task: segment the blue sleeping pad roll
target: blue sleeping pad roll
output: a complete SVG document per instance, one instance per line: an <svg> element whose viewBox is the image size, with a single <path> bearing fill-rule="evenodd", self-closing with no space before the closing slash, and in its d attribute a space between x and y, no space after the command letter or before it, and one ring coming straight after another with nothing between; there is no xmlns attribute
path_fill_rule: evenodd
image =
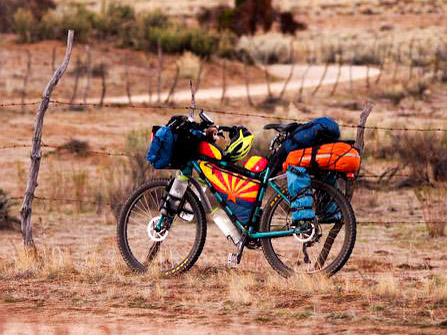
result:
<svg viewBox="0 0 447 335"><path fill-rule="evenodd" d="M296 150L314 146L314 145L319 144L330 143L336 140L340 137L340 130L338 124L333 119L326 117L321 117L298 127L290 138L284 143L284 147L287 153Z"/></svg>

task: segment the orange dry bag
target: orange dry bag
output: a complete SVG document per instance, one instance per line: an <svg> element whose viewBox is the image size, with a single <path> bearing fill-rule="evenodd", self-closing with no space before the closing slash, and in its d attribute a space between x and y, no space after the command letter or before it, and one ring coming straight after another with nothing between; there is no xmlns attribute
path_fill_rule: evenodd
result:
<svg viewBox="0 0 447 335"><path fill-rule="evenodd" d="M361 160L359 152L350 144L342 142L335 143L325 144L320 146L291 151L288 155L286 160L283 165L284 172L289 165L310 168L317 168L327 170L334 170L347 173L356 173L360 167Z"/></svg>

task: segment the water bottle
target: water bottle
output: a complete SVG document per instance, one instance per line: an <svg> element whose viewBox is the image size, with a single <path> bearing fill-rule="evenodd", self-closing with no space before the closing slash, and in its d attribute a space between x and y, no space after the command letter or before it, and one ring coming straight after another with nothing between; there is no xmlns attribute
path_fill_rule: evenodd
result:
<svg viewBox="0 0 447 335"><path fill-rule="evenodd" d="M236 245L240 242L242 237L240 232L237 228L228 217L222 209L220 209L214 214L213 219L216 224L226 237L228 239L234 243Z"/></svg>
<svg viewBox="0 0 447 335"><path fill-rule="evenodd" d="M178 175L174 180L171 187L168 195L166 201L161 210L161 214L166 215L173 215L178 212L180 203L185 193L188 186L188 177L182 175Z"/></svg>

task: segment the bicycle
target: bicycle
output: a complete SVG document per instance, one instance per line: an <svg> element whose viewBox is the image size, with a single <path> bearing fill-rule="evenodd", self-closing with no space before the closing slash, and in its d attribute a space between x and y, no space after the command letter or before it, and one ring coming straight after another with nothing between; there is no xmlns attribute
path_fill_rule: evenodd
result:
<svg viewBox="0 0 447 335"><path fill-rule="evenodd" d="M239 264L245 248L254 249L261 248L268 263L281 275L286 277L298 273L321 273L331 276L341 269L348 260L354 247L356 236L356 219L352 208L346 196L337 187L325 181L329 178L341 179L349 183L354 179L353 174L310 169L313 206L317 217L309 232L309 227L293 226L290 217L290 203L287 187L284 183L286 176L281 169L281 161L278 157L282 145L297 123L265 125L264 129L272 129L278 132L270 145L270 153L267 165L262 171L254 172L224 160L219 155L212 143L201 141L199 147L204 146L206 150L202 150L176 166L188 183L183 198L177 199L177 209L170 219L161 213L165 205L175 178L150 180L133 192L124 204L117 226L117 240L119 249L128 266L133 270L143 272L153 267L163 275L176 275L189 270L199 258L205 243L207 231L207 216L212 210L205 188L209 190L234 226L240 238L235 241L237 252L229 256L229 261ZM232 201L238 197L247 196L247 188L255 200L248 222L244 224L233 212L230 207ZM202 131L215 124L206 113L200 111L200 123L194 123L192 111L188 120ZM222 178L227 181L228 197L223 197L214 178ZM334 207L339 215L335 218L332 211L328 213L328 206ZM222 132L228 128L215 126ZM271 194L266 202L267 193ZM244 188L236 187L243 184ZM194 175L198 175L199 181Z"/></svg>

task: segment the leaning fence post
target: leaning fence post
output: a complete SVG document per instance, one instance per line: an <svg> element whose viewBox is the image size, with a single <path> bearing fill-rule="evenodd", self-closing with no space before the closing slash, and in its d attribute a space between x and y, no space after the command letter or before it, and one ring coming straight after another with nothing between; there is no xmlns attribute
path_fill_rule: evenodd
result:
<svg viewBox="0 0 447 335"><path fill-rule="evenodd" d="M31 162L26 188L20 213L21 215L21 229L25 247L29 247L35 254L36 248L32 236L32 224L31 220L32 208L32 201L34 197L34 193L37 186L38 175L40 167L41 155L41 141L43 129L43 120L50 101L51 95L55 87L67 69L71 57L74 35L74 31L70 30L68 34L66 51L63 63L59 66L48 83L44 91L43 90L42 100L37 111L34 127L34 131L32 143Z"/></svg>
<svg viewBox="0 0 447 335"><path fill-rule="evenodd" d="M362 157L364 153L364 138L365 126L368 118L374 106L371 102L367 102L364 107L362 111L360 116L359 123L357 126L357 133L355 142L354 146L359 152ZM351 200L353 195L355 186L353 180L347 180L346 183L345 194L348 199Z"/></svg>

